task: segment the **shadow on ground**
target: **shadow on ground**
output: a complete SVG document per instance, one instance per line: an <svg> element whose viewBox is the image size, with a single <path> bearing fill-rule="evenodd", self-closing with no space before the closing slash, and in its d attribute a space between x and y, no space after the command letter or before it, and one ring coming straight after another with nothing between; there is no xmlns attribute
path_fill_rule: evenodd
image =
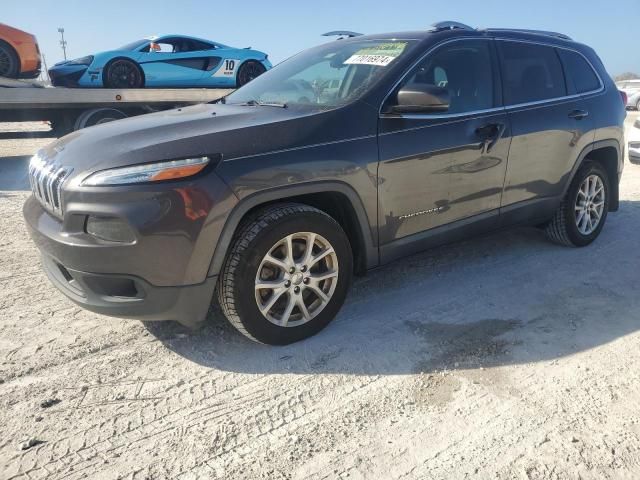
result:
<svg viewBox="0 0 640 480"><path fill-rule="evenodd" d="M4 132L0 132L0 140L12 140L29 139L52 138L52 139L57 137L52 131L48 130L46 131L24 131Z"/></svg>
<svg viewBox="0 0 640 480"><path fill-rule="evenodd" d="M635 291L640 254L635 239L640 228L640 205L636 202L623 202L619 213L611 215L601 237L591 246L581 249L565 248L549 243L540 230L523 228L498 233L435 249L394 263L356 280L345 305L334 322L316 337L285 347L272 347L256 344L239 335L225 320L221 312L214 308L208 325L199 332L190 332L173 323L148 323L147 328L176 353L202 365L222 370L249 373L278 373L401 374L459 368L466 369L552 360L604 344L636 331L640 323L640 303Z"/></svg>
<svg viewBox="0 0 640 480"><path fill-rule="evenodd" d="M10 156L0 158L0 191L26 191L30 189L28 177L28 165L31 157L27 156Z"/></svg>

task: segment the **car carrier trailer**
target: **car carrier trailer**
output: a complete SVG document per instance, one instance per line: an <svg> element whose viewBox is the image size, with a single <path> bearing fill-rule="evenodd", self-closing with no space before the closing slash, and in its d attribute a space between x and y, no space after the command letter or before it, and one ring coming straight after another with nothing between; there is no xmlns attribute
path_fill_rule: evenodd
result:
<svg viewBox="0 0 640 480"><path fill-rule="evenodd" d="M132 116L189 105L214 101L231 93L231 89L80 89L53 87L43 87L33 82L24 82L0 78L0 122L47 121L51 123L52 135L58 137L79 129Z"/></svg>

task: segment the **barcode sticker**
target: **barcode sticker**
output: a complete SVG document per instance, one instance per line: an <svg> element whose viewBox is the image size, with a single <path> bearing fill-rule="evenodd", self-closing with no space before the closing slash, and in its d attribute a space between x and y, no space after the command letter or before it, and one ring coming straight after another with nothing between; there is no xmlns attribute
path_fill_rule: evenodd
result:
<svg viewBox="0 0 640 480"><path fill-rule="evenodd" d="M390 42L388 43L376 44L368 46L357 51L343 63L346 64L357 64L378 66L385 67L403 53L407 44L406 42Z"/></svg>
<svg viewBox="0 0 640 480"><path fill-rule="evenodd" d="M344 62L346 64L353 64L372 65L385 67L396 58L392 56L380 55L354 55Z"/></svg>

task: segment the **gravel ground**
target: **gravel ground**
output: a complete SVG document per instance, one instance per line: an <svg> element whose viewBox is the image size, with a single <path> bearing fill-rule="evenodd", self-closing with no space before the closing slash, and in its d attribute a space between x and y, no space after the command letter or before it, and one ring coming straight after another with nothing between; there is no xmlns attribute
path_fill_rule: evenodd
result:
<svg viewBox="0 0 640 480"><path fill-rule="evenodd" d="M640 478L640 332L638 282L640 215L640 166L627 164L621 190L621 212L611 215L599 241L584 250L552 246L536 229L519 229L474 239L417 255L358 278L343 310L325 332L305 342L281 348L260 346L235 333L216 310L207 328L195 334L170 323L148 324L107 318L81 310L52 288L40 268L37 253L25 231L20 209L25 198L25 157L50 140L0 140L0 478L57 479L328 478L631 479Z"/></svg>

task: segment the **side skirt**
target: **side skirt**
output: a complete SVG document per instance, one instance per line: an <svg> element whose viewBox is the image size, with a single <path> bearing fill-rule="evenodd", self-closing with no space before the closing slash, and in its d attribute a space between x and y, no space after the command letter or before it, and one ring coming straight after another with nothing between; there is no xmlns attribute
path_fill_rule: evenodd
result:
<svg viewBox="0 0 640 480"><path fill-rule="evenodd" d="M553 197L551 198L534 199L487 212L396 240L380 247L380 254L381 266L397 259L404 257L438 246L462 240L485 233L515 226L537 225L550 220L561 202L561 198Z"/></svg>

